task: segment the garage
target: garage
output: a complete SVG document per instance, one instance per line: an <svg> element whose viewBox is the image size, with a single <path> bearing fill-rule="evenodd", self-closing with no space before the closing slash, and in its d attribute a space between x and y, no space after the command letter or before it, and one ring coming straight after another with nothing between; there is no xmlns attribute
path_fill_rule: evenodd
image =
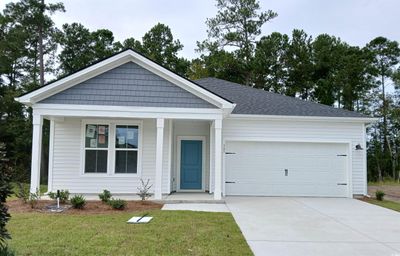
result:
<svg viewBox="0 0 400 256"><path fill-rule="evenodd" d="M348 175L347 168L349 159L348 150L348 144L344 143L320 143L298 142L264 142L242 141L227 141L225 147L225 187L226 195L272 196L313 196L336 197L347 197L349 189Z"/></svg>

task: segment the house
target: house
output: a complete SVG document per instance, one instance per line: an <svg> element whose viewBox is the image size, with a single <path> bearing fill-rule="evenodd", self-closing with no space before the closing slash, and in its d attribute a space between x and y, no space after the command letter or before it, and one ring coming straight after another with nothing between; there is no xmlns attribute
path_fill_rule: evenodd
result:
<svg viewBox="0 0 400 256"><path fill-rule="evenodd" d="M141 179L150 179L155 199L161 199L163 195L173 192L202 192L213 193L213 198L217 200L226 195L271 196L304 196L349 197L367 194L366 155L366 124L375 120L361 114L276 94L213 78L191 81L176 74L132 50L126 50L79 71L19 97L15 100L33 108L33 121L31 191L35 192L39 185L42 124L44 119L50 119L49 177L48 190L67 189L72 193L96 194L107 188L115 194L136 194Z"/></svg>

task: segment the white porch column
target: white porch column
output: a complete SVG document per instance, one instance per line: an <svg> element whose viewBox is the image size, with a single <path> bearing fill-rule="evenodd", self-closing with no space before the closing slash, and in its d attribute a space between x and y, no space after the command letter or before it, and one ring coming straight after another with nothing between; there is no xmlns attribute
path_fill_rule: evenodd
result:
<svg viewBox="0 0 400 256"><path fill-rule="evenodd" d="M164 119L162 118L157 118L157 126L156 147L156 161L155 182L155 199L157 200L161 200L162 198L162 171L163 151L163 145L164 125Z"/></svg>
<svg viewBox="0 0 400 256"><path fill-rule="evenodd" d="M53 166L54 148L54 140L55 124L55 120L51 118L50 122L49 141L49 146L48 173L48 188L47 193L52 191L53 179Z"/></svg>
<svg viewBox="0 0 400 256"><path fill-rule="evenodd" d="M218 119L217 118L214 122L214 129L215 147L214 151L215 155L214 162L214 198L215 200L219 200L221 199L222 187L222 120Z"/></svg>
<svg viewBox="0 0 400 256"><path fill-rule="evenodd" d="M32 193L36 193L40 188L40 178L41 156L42 133L43 120L43 118L41 115L33 114L33 121L32 142L31 175L31 179L30 192Z"/></svg>

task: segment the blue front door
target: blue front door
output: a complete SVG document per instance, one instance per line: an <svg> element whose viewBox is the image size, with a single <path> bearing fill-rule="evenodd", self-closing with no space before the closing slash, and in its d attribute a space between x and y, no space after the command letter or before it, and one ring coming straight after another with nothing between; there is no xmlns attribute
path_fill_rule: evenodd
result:
<svg viewBox="0 0 400 256"><path fill-rule="evenodd" d="M198 140L181 140L181 146L180 181L180 189L196 189L194 190L202 189L202 141Z"/></svg>

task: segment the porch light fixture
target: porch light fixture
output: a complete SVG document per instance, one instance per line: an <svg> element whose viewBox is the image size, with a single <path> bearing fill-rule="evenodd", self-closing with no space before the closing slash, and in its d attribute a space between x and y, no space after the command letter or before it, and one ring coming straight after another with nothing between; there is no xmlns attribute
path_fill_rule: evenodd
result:
<svg viewBox="0 0 400 256"><path fill-rule="evenodd" d="M362 146L359 144L358 143L355 147L355 150L363 150Z"/></svg>

